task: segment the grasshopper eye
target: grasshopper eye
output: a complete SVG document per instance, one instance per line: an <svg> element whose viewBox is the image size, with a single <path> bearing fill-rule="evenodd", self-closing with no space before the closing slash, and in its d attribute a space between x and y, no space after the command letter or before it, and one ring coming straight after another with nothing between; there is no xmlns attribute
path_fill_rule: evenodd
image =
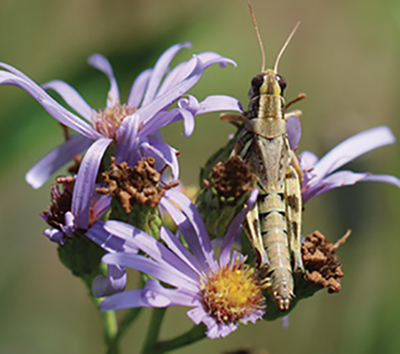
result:
<svg viewBox="0 0 400 354"><path fill-rule="evenodd" d="M255 98L253 97L259 96L260 90L260 88L264 80L264 78L263 74L259 74L253 78L251 82L251 86L249 94L250 99Z"/></svg>
<svg viewBox="0 0 400 354"><path fill-rule="evenodd" d="M286 81L281 75L277 74L276 77L276 79L281 89L281 93L282 95L287 85Z"/></svg>

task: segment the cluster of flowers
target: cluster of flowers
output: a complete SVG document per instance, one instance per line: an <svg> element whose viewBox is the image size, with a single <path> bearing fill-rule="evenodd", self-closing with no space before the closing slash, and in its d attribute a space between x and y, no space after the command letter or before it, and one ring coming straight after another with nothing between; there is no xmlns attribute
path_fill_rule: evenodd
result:
<svg viewBox="0 0 400 354"><path fill-rule="evenodd" d="M0 62L0 83L18 86L27 92L55 119L75 132L61 145L45 156L29 170L25 178L34 188L38 188L62 167L84 152L72 176L57 179L64 189L52 186L53 205L42 216L50 226L44 233L51 240L62 246L78 238L89 238L106 252L101 261L108 265L108 273L94 278L93 293L99 297L106 297L100 304L100 310L113 310L137 307L152 307L187 306L191 308L187 313L196 325L202 323L207 326L207 336L211 338L224 337L237 328L239 323L254 322L264 316L266 304L262 286L254 269L245 263L246 256L232 250L232 245L246 214L257 200L257 190L250 192L245 206L228 226L221 243L212 243L202 217L191 200L180 191L177 151L161 139L160 128L176 121L183 120L185 136L190 136L194 128L196 116L207 112L232 111L243 114L243 109L236 99L226 96L208 96L202 102L185 93L196 84L209 66L216 64L225 66L234 62L215 53L207 52L196 55L170 69L170 64L177 52L190 46L189 42L173 46L163 53L154 67L141 73L133 83L127 102L121 104L118 86L108 59L99 54L92 55L88 62L108 77L110 84L105 109L94 109L66 82L55 80L40 86L14 67ZM311 152L303 152L299 157L304 173L302 196L304 202L334 188L362 181L380 181L400 186L400 181L393 176L347 171L333 172L349 161L373 149L396 142L388 127L377 127L354 136L340 144L320 160ZM143 288L124 291L126 283L126 268L132 268L150 276ZM288 133L292 148L297 147L301 132L300 122L295 116L288 119ZM177 227L176 235L168 227L152 222L167 213ZM73 111L67 109L51 97L45 90L55 90Z"/></svg>

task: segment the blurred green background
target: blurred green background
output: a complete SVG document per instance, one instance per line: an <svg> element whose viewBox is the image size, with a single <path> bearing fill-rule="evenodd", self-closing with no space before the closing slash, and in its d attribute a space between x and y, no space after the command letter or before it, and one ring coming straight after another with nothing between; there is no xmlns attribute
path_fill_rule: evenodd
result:
<svg viewBox="0 0 400 354"><path fill-rule="evenodd" d="M201 99L210 94L228 94L237 97L246 106L250 80L261 68L260 54L246 2L242 0L203 1L197 0L106 1L86 0L2 0L0 4L0 60L12 64L40 83L57 78L68 81L95 107L103 107L108 87L105 77L86 64L86 57L95 52L103 53L112 61L124 100L127 96L132 82L139 72L153 65L160 54L173 43L190 40L194 48L180 52L175 62L188 59L195 52L215 51L235 60L239 67L210 68L192 92ZM399 83L400 75L400 2L392 0L302 1L290 0L272 1L252 0L270 65L296 22L303 22L280 63L280 72L288 81L287 99L301 92L307 93L307 99L295 106L303 111L303 134L299 150L310 150L321 156L338 143L357 132L380 125L388 125L400 139ZM100 317L86 295L86 288L58 262L55 245L40 234L46 225L38 215L49 203L49 184L34 191L24 181L25 172L49 150L60 143L62 136L57 123L26 93L16 87L0 87L0 142L1 146L0 223L1 256L0 261L0 353L103 353ZM392 186L375 183L366 183L330 192L308 203L304 216L304 234L320 229L333 243L349 228L354 229L351 238L339 251L344 267L343 291L336 296L322 292L300 303L290 317L290 328L283 329L280 321L244 326L224 340L204 341L182 349L176 353L218 353L251 346L258 353L400 353L399 211L400 207L400 191ZM165 140L181 151L182 180L187 184L196 184L200 167L211 153L224 144L227 137L234 129L214 115L197 117L196 129L190 140L182 137L182 123L165 128ZM382 148L358 159L348 167L355 170L400 175L399 146ZM161 336L168 338L183 332L192 325L183 308L168 312ZM123 341L124 353L138 353L149 317L146 310Z"/></svg>

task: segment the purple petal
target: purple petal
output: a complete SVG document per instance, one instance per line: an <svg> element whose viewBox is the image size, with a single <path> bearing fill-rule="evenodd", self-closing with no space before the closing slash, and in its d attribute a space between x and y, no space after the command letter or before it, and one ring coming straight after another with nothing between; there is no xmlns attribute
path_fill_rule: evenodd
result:
<svg viewBox="0 0 400 354"><path fill-rule="evenodd" d="M128 124L132 124L128 121L135 119L138 119L140 123L146 124L146 121L150 119L151 117L171 104L175 101L184 93L194 85L200 78L202 73L201 66L201 62L195 60L196 65L188 78L180 83L175 87L169 91L153 100L151 103L146 106L141 108L131 116L126 117L122 123Z"/></svg>
<svg viewBox="0 0 400 354"><path fill-rule="evenodd" d="M122 238L131 239L136 246L155 261L159 263L167 264L168 267L172 266L190 279L198 279L198 274L194 271L192 266L190 266L181 259L153 237L138 229L126 223L115 221L109 221L104 225L107 231Z"/></svg>
<svg viewBox="0 0 400 354"><path fill-rule="evenodd" d="M111 202L111 197L107 195L102 195L95 193L92 199L92 205L93 219L98 220L109 210Z"/></svg>
<svg viewBox="0 0 400 354"><path fill-rule="evenodd" d="M162 95L158 96L147 105L142 107L136 112L140 117L140 123L146 124L147 120L148 120L156 113L162 110L170 105L182 96L186 92L198 82L202 74L201 62L195 58L191 60L192 64L192 69L189 76L174 87L169 90ZM130 117L126 117L125 120L133 118Z"/></svg>
<svg viewBox="0 0 400 354"><path fill-rule="evenodd" d="M156 64L154 68L150 79L148 85L142 104L142 106L145 106L153 100L155 96L160 84L162 79L166 73L169 65L171 61L175 56L182 48L187 48L192 46L188 41L184 43L178 44L171 47L161 55Z"/></svg>
<svg viewBox="0 0 400 354"><path fill-rule="evenodd" d="M207 53L203 53L198 55L198 58L202 61L203 65L202 67L203 69L204 70L209 67L213 65L218 64L222 67L226 67L229 63L236 67L237 66L235 62L231 59L223 57L216 53L209 52Z"/></svg>
<svg viewBox="0 0 400 354"><path fill-rule="evenodd" d="M151 156L155 158L158 163L159 164L154 167L158 170L160 170L166 165L171 168L172 178L176 181L179 177L179 165L177 157L177 150L176 150L167 144L163 142L159 142L155 141L156 142L144 143L140 146L142 155L147 157Z"/></svg>
<svg viewBox="0 0 400 354"><path fill-rule="evenodd" d="M191 306L193 296L189 296L176 289L165 289L157 282L151 279L147 281L144 289L140 289L127 291L113 295L101 302L99 306L100 310L116 310L139 307L164 307L178 305Z"/></svg>
<svg viewBox="0 0 400 354"><path fill-rule="evenodd" d="M92 109L90 106L75 89L65 82L58 80L54 80L49 82L42 85L45 90L51 89L55 91L63 98L65 102L79 114L88 121L91 122L92 113Z"/></svg>
<svg viewBox="0 0 400 354"><path fill-rule="evenodd" d="M136 79L133 84L127 101L127 104L131 106L132 107L139 107L140 104L143 98L144 93L147 87L149 79L153 71L152 69L148 69L144 71L136 78Z"/></svg>
<svg viewBox="0 0 400 354"><path fill-rule="evenodd" d="M181 114L181 110L177 108L172 109L167 111L162 111L157 113L148 120L144 126L140 129L138 134L141 136L146 136L150 135L154 133L159 129L177 120L182 119Z"/></svg>
<svg viewBox="0 0 400 354"><path fill-rule="evenodd" d="M231 59L222 57L220 54L213 52L204 52L197 55L197 56L206 66L207 67L216 63L219 63L221 67L225 67L228 63L232 64L235 68L237 66L236 62L235 62ZM211 63L213 64L208 64Z"/></svg>
<svg viewBox="0 0 400 354"><path fill-rule="evenodd" d="M222 111L235 111L243 113L243 109L239 101L233 97L222 95L213 95L209 96L200 103L199 107L194 114L197 115L211 112Z"/></svg>
<svg viewBox="0 0 400 354"><path fill-rule="evenodd" d="M287 133L289 141L290 146L292 150L296 150L300 141L301 135L301 125L299 117L295 115L290 115L288 119L287 120Z"/></svg>
<svg viewBox="0 0 400 354"><path fill-rule="evenodd" d="M70 112L58 103L37 84L16 69L3 63L0 63L0 67L4 67L15 73L19 73L19 76L5 71L0 71L0 84L8 84L18 86L30 94L34 99L38 101L48 113L61 123L69 127L85 137L93 140L101 137L101 135L79 117Z"/></svg>
<svg viewBox="0 0 400 354"><path fill-rule="evenodd" d="M171 70L167 75L161 85L157 93L156 97L160 96L167 92L173 88L178 84L188 77L191 72L192 72L195 61L192 59L187 61L180 63Z"/></svg>
<svg viewBox="0 0 400 354"><path fill-rule="evenodd" d="M229 263L230 257L230 253L235 237L240 229L240 227L243 222L245 218L247 213L252 209L257 201L258 194L258 190L256 188L251 192L244 209L238 213L230 224L226 233L224 237L220 255L220 265L223 266Z"/></svg>
<svg viewBox="0 0 400 354"><path fill-rule="evenodd" d="M183 289L186 291L197 293L199 290L199 284L194 280L188 277L178 269L169 263L162 260L154 260L141 255L122 253L111 253L105 255L103 258L103 263L110 264L116 264L125 267L138 270L172 286Z"/></svg>
<svg viewBox="0 0 400 354"><path fill-rule="evenodd" d="M382 182L394 185L400 188L400 180L397 178L393 176L389 175L378 175L370 174L360 181L371 181Z"/></svg>
<svg viewBox="0 0 400 354"><path fill-rule="evenodd" d="M118 293L108 297L99 304L99 309L102 311L120 310L122 309L142 307L151 307L146 299L142 297L142 289L137 289L135 290L131 290Z"/></svg>
<svg viewBox="0 0 400 354"><path fill-rule="evenodd" d="M107 107L114 106L120 99L118 87L113 71L112 67L110 63L107 58L100 54L94 54L89 57L88 62L90 65L103 72L108 78L110 82L110 87L107 100Z"/></svg>
<svg viewBox="0 0 400 354"><path fill-rule="evenodd" d="M355 173L351 171L339 171L325 178L317 184L313 185L307 189L302 193L303 199L304 202L319 195L328 191L335 188L348 185L352 185L358 182L363 181L376 181L383 182L395 185L400 188L400 180L393 176L385 175L372 175L369 173Z"/></svg>
<svg viewBox="0 0 400 354"><path fill-rule="evenodd" d="M203 268L198 261L180 241L178 237L174 235L167 229L163 227L160 231L160 239L165 242L169 249L183 261L185 262L188 267L192 269L196 273L198 277L201 277L202 275Z"/></svg>
<svg viewBox="0 0 400 354"><path fill-rule="evenodd" d="M157 280L149 279L146 283L143 292L143 297L145 297L151 306L158 307L162 305L157 297L162 296L168 299L169 306L174 306L178 305L185 306L193 306L197 302L192 294L188 294L183 292L179 289L172 289L163 287Z"/></svg>
<svg viewBox="0 0 400 354"><path fill-rule="evenodd" d="M118 252L138 253L138 248L133 241L131 237L127 238L122 238L112 234L107 231L104 227L104 221L98 220L84 233L90 239L108 252L114 253Z"/></svg>
<svg viewBox="0 0 400 354"><path fill-rule="evenodd" d="M76 180L73 193L71 210L76 218L76 226L81 229L87 229L88 225L89 213L96 180L101 160L107 148L113 140L111 139L102 138L95 141L86 153L81 163Z"/></svg>
<svg viewBox="0 0 400 354"><path fill-rule="evenodd" d="M330 173L348 162L365 153L382 146L395 143L395 139L392 133L388 127L380 126L360 133L346 140L334 148L319 161L315 166L312 173L317 177L309 183L314 184Z"/></svg>
<svg viewBox="0 0 400 354"><path fill-rule="evenodd" d="M178 226L190 248L193 252L200 252L204 255L197 254L195 253L196 257L201 261L199 257L203 258L204 256L206 262L212 271L215 271L218 267L208 234L207 230L200 214L190 199L176 189L170 189L165 192L165 197L177 205L189 221L194 231L194 233L187 232L187 227L183 222Z"/></svg>
<svg viewBox="0 0 400 354"><path fill-rule="evenodd" d="M109 264L107 276L97 276L94 280L92 286L92 290L95 297L99 297L108 296L123 291L126 285L127 278L125 269L118 266L110 265Z"/></svg>
<svg viewBox="0 0 400 354"><path fill-rule="evenodd" d="M75 135L58 147L54 149L35 164L27 173L25 177L27 182L35 189L40 187L57 171L66 164L73 160L73 158L89 147L92 143L92 141L83 136Z"/></svg>
<svg viewBox="0 0 400 354"><path fill-rule="evenodd" d="M43 232L44 236L48 237L50 240L51 241L56 243L62 245L65 243L65 237L64 232L61 231L61 230L50 228L48 228Z"/></svg>
<svg viewBox="0 0 400 354"><path fill-rule="evenodd" d="M119 164L118 163L126 161L128 164L133 165L132 160L132 155L138 155L137 151L136 153L138 142L137 135L139 127L139 116L137 111L134 114L125 118L118 129L116 135L116 142L117 140L115 155L115 163Z"/></svg>
<svg viewBox="0 0 400 354"><path fill-rule="evenodd" d="M229 323L227 324L217 323L215 318L211 317L201 306L199 306L192 309L187 312L188 317L192 319L192 321L196 324L204 323L207 326L208 330L206 334L209 338L213 339L221 337L226 337L230 333L238 328L238 323Z"/></svg>
<svg viewBox="0 0 400 354"><path fill-rule="evenodd" d="M191 223L182 211L178 208L174 202L169 201L167 197L161 199L159 206L167 212L177 226L179 230L188 244L190 249L194 254L199 261L199 265L203 270L204 272L208 271L208 267L205 255L199 242L197 238L196 233Z"/></svg>
<svg viewBox="0 0 400 354"><path fill-rule="evenodd" d="M301 165L301 166L304 171L308 171L312 169L314 165L318 162L318 158L314 153L307 151L305 151L298 155Z"/></svg>

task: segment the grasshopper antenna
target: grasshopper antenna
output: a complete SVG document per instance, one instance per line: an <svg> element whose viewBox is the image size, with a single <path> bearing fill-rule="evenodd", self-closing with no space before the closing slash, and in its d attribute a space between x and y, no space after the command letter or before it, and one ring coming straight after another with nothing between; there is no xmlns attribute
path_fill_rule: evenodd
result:
<svg viewBox="0 0 400 354"><path fill-rule="evenodd" d="M297 22L283 46L277 57L274 67L274 71L276 74L280 58L281 60L282 55L290 42L292 38L296 32L300 24L300 20L299 22Z"/></svg>
<svg viewBox="0 0 400 354"><path fill-rule="evenodd" d="M261 72L264 72L265 70L265 64L266 60L265 57L265 53L261 37L259 31L258 27L254 13L252 5L250 1L248 1L248 5L249 7L250 13L253 23L257 38L260 48L262 56L262 65Z"/></svg>

